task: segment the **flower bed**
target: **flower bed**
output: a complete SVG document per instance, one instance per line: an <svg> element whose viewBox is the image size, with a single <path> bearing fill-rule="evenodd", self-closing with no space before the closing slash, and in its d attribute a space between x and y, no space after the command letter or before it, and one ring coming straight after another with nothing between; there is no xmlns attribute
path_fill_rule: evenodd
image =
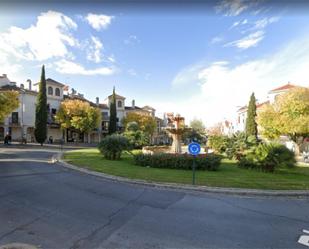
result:
<svg viewBox="0 0 309 249"><path fill-rule="evenodd" d="M144 146L142 149L143 153L146 154L151 154L166 153L170 151L171 150L171 146Z"/></svg>
<svg viewBox="0 0 309 249"><path fill-rule="evenodd" d="M196 163L196 170L205 170L214 171L218 169L220 165L221 160L221 156L213 154L205 154L199 155L194 158L194 157L188 154L168 154L170 153L162 154L164 153L158 154L143 154L141 153L134 156L134 163L137 165L147 167L161 168L184 169L188 170L192 169L193 161L194 159Z"/></svg>

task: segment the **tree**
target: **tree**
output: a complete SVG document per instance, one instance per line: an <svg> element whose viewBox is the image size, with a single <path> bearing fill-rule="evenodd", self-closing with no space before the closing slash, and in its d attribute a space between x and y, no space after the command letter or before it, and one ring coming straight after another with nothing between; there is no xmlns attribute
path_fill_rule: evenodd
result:
<svg viewBox="0 0 309 249"><path fill-rule="evenodd" d="M254 93L252 93L249 103L247 112L247 116L246 123L245 132L247 136L255 136L257 139L257 124L255 119L257 114L256 113L256 99Z"/></svg>
<svg viewBox="0 0 309 249"><path fill-rule="evenodd" d="M117 130L117 114L116 105L116 101L115 86L113 89L112 100L110 104L110 117L108 131L109 129L109 134L112 134L116 132Z"/></svg>
<svg viewBox="0 0 309 249"><path fill-rule="evenodd" d="M193 119L190 123L190 127L194 130L201 133L204 133L205 129L205 127L202 121L202 120L197 119Z"/></svg>
<svg viewBox="0 0 309 249"><path fill-rule="evenodd" d="M18 99L19 93L16 91L3 91L5 92L0 92L0 121L3 121L14 109L18 108L19 104L19 97Z"/></svg>
<svg viewBox="0 0 309 249"><path fill-rule="evenodd" d="M127 124L131 122L136 122L138 125L140 130L146 133L151 136L152 136L156 129L156 125L157 125L155 118L151 116L138 113L134 112L131 112L127 114L127 116L123 119L123 123L126 128L127 126Z"/></svg>
<svg viewBox="0 0 309 249"><path fill-rule="evenodd" d="M150 141L149 139L149 135L148 135L143 131L141 131L137 122L133 121L132 122L128 122L126 126L126 130L123 134L128 140L131 147L131 148L138 149L142 148L143 146L148 145Z"/></svg>
<svg viewBox="0 0 309 249"><path fill-rule="evenodd" d="M139 124L138 126L137 122L133 121L128 123L127 123L126 127L126 131L130 131L130 132L134 131L134 132L139 130Z"/></svg>
<svg viewBox="0 0 309 249"><path fill-rule="evenodd" d="M72 128L77 130L82 133L87 131L88 135L88 142L90 142L90 132L99 126L101 118L100 110L96 107L92 107L88 102L79 100L66 100L61 103L59 110L56 115L56 121L60 124L62 129L67 129Z"/></svg>
<svg viewBox="0 0 309 249"><path fill-rule="evenodd" d="M277 97L273 105L269 105L263 108L263 110L259 113L258 117L258 121L262 128L263 135L271 139L279 137L281 135L286 135L295 143L296 147L296 154L300 153L299 152L299 147L303 142L305 138L309 136L309 88L299 87L295 87L286 93L281 95Z"/></svg>
<svg viewBox="0 0 309 249"><path fill-rule="evenodd" d="M197 119L193 119L190 123L190 125L191 129L184 132L182 136L182 138L185 142L189 140L190 142L194 141L200 143L204 143L206 142L205 133L205 127L202 121Z"/></svg>
<svg viewBox="0 0 309 249"><path fill-rule="evenodd" d="M257 117L258 122L261 128L261 132L263 136L267 138L272 140L277 138L281 135L280 126L280 120L279 113L275 111L274 106L275 105L273 105L268 104L263 106Z"/></svg>
<svg viewBox="0 0 309 249"><path fill-rule="evenodd" d="M39 83L39 90L36 101L35 125L35 129L34 134L37 142L43 145L43 144L46 139L47 135L47 114L48 116L47 109L47 102L46 89L45 68L43 64L41 74L41 79Z"/></svg>

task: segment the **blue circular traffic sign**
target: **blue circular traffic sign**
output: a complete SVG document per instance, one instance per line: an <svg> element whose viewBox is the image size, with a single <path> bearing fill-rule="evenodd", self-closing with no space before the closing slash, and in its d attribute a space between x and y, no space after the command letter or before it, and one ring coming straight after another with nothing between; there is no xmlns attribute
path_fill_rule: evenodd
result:
<svg viewBox="0 0 309 249"><path fill-rule="evenodd" d="M188 145L188 150L191 155L198 155L200 153L201 149L200 144L196 143L197 142L193 142Z"/></svg>

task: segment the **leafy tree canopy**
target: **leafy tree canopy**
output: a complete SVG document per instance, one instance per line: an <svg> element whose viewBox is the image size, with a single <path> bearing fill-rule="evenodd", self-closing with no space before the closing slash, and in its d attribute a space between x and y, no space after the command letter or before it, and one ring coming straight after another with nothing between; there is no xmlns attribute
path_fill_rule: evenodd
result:
<svg viewBox="0 0 309 249"><path fill-rule="evenodd" d="M309 137L309 88L299 87L295 87L286 93L281 95L277 97L273 105L266 105L263 109L258 115L258 124L262 127L262 131L263 135L269 138L276 138L281 135L286 135L290 137L295 143L299 145L305 137Z"/></svg>
<svg viewBox="0 0 309 249"><path fill-rule="evenodd" d="M190 123L190 126L192 129L201 133L204 133L205 129L205 127L202 121L202 120L197 119L193 119Z"/></svg>
<svg viewBox="0 0 309 249"><path fill-rule="evenodd" d="M151 135L155 132L156 126L156 121L154 117L148 115L144 115L139 113L131 112L132 113L128 113L126 117L123 119L123 123L126 128L127 126L127 124L131 122L136 122L138 125L140 130L150 135Z"/></svg>
<svg viewBox="0 0 309 249"><path fill-rule="evenodd" d="M0 92L0 121L3 121L14 109L18 108L19 104L19 98L18 100L19 93L16 91L3 91L5 92Z"/></svg>
<svg viewBox="0 0 309 249"><path fill-rule="evenodd" d="M82 132L88 132L98 127L100 123L101 118L100 111L98 108L90 106L91 105L87 102L79 100L66 100L61 103L59 110L56 115L56 119L60 124L62 128L73 128Z"/></svg>

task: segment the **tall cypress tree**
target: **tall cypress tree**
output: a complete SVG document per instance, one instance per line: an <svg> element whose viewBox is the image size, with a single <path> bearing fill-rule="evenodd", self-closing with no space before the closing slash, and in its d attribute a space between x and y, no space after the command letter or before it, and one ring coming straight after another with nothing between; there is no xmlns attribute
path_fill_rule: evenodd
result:
<svg viewBox="0 0 309 249"><path fill-rule="evenodd" d="M246 123L245 132L247 136L255 136L257 139L257 124L255 119L257 114L256 113L256 99L254 93L252 93L249 103L247 112L247 116Z"/></svg>
<svg viewBox="0 0 309 249"><path fill-rule="evenodd" d="M110 112L109 129L109 134L112 134L116 132L117 130L117 114L116 105L116 101L115 86L113 89L112 99L110 105Z"/></svg>
<svg viewBox="0 0 309 249"><path fill-rule="evenodd" d="M47 137L47 114L48 116L47 109L47 102L46 89L45 68L43 64L41 74L41 79L39 83L39 90L36 101L36 106L35 125L35 129L34 134L37 142L43 145L43 144Z"/></svg>

